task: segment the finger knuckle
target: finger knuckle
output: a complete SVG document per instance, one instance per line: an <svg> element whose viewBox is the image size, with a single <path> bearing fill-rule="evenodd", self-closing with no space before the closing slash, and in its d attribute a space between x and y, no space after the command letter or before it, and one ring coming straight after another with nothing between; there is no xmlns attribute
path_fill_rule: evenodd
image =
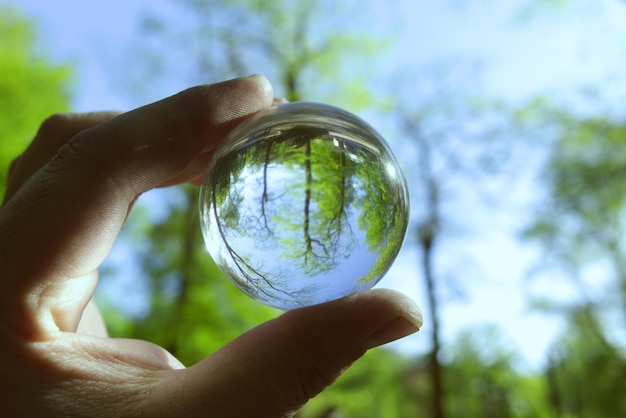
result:
<svg viewBox="0 0 626 418"><path fill-rule="evenodd" d="M283 404L294 409L298 409L309 400L317 395L334 382L338 376L339 372L312 362L311 363L300 365L293 368L293 372L288 379L281 384L278 391L282 399Z"/></svg>
<svg viewBox="0 0 626 418"><path fill-rule="evenodd" d="M72 123L72 113L55 113L44 120L44 121L40 126L37 136L40 137L45 137L56 136L60 133L65 132Z"/></svg>
<svg viewBox="0 0 626 418"><path fill-rule="evenodd" d="M302 388L302 393L306 398L307 400L315 396L329 386L336 380L338 373L335 369L331 369L328 367L324 367L318 364L308 364L307 369L301 370L299 377L299 382Z"/></svg>
<svg viewBox="0 0 626 418"><path fill-rule="evenodd" d="M55 157L52 161L52 165L56 165L60 164L64 165L68 163L68 161L79 162L92 167L98 167L101 159L101 154L96 146L97 140L97 134L94 129L88 129L81 132L81 134L72 138L63 144L58 150Z"/></svg>

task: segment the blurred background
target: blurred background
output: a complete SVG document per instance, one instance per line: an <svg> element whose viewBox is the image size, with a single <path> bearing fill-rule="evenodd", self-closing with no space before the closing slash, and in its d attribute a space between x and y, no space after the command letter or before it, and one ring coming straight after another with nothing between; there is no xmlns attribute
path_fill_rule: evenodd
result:
<svg viewBox="0 0 626 418"><path fill-rule="evenodd" d="M272 81L277 97L331 103L360 115L381 132L404 165L411 192L411 225L400 257L378 286L399 289L417 300L424 312L424 328L414 336L371 351L337 382L298 413L299 417L626 417L626 93L626 2L618 0L401 0L390 2L338 0L151 0L92 2L78 1L0 0L0 197L10 161L27 146L42 121L53 112L135 108L193 85L261 72ZM223 278L204 251L197 216L197 188L179 187L144 194L102 270L97 296L113 335L147 339L163 346L187 364L193 364L248 329L281 313L251 300Z"/></svg>

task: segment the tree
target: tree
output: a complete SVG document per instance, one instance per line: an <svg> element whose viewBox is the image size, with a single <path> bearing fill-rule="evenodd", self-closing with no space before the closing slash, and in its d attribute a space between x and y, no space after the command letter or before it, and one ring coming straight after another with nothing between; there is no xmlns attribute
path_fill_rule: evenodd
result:
<svg viewBox="0 0 626 418"><path fill-rule="evenodd" d="M559 287L574 297L559 298L557 294L539 298L540 306L549 312L562 315L568 323L568 330L554 345L545 377L549 384L551 404L557 416L591 417L623 415L626 411L620 395L624 390L623 379L626 362L625 354L626 292L626 260L624 212L626 205L624 178L626 171L626 132L623 113L615 110L596 97L581 97L579 110L540 100L529 106L523 113L523 120L550 135L544 139L550 142L551 148L543 168L546 191L535 213L534 219L525 232L525 237L541 244L543 251L542 267L561 275L550 274L550 280L560 277ZM594 382L594 386L583 394L578 383L582 379Z"/></svg>
<svg viewBox="0 0 626 418"><path fill-rule="evenodd" d="M359 11L359 4L353 0L308 2L301 0L280 0L269 2L258 0L171 0L176 12L165 16L148 14L141 25L144 30L142 42L129 52L138 64L130 74L126 68L121 81L127 91L135 91L146 97L158 85L172 85L172 79L177 80L176 88L183 88L189 85L261 72L272 81L278 97L284 97L291 101L306 100L323 101L352 109L363 107L374 99L367 89L371 74L363 63L364 58L370 57L384 45L384 41L374 39L363 31L353 31L346 22L353 21L355 9ZM146 83L148 73L151 83Z"/></svg>
<svg viewBox="0 0 626 418"><path fill-rule="evenodd" d="M540 139L545 152L540 177L542 187L532 220L524 232L524 237L540 244L542 254L537 271L545 274L534 276L534 283L550 284L551 293L535 295L535 305L548 314L559 315L566 323L566 331L554 342L549 354L545 375L552 412L557 417L581 417L620 416L626 414L626 407L622 401L626 346L626 275L625 219L624 174L626 170L626 115L623 110L623 103L610 99L622 90L620 70L614 70L616 77L605 76L591 85L577 86L570 91L555 97L539 97L520 110L522 124L531 134ZM623 2L572 2L544 0L536 3L561 9L576 5L588 6L588 11L613 10L623 6ZM583 387L580 382L595 382L589 387Z"/></svg>
<svg viewBox="0 0 626 418"><path fill-rule="evenodd" d="M69 110L69 92L71 72L69 66L54 63L48 58L48 54L41 50L41 46L36 40L36 26L14 8L0 7L0 110L0 131L2 135L0 150L0 201L4 194L9 164L20 153L33 138L39 125L51 114Z"/></svg>
<svg viewBox="0 0 626 418"><path fill-rule="evenodd" d="M463 182L479 194L484 193L483 189L471 186L484 181L501 170L513 148L508 131L511 121L507 110L499 104L483 99L459 80L476 77L474 73L464 74L472 67L457 63L453 67L454 71L443 72L440 64L428 72L437 75L434 80L424 79L424 86L417 86L414 95L423 97L418 106L406 106L397 110L402 136L413 145L415 158L408 175L412 188L414 218L410 238L417 244L420 251L419 268L427 294L431 349L428 355L432 389L431 404L432 417L439 418L445 417L446 392L442 359L440 311L442 303L440 277L437 267L437 254L446 234L465 220L445 216L446 206L455 201L455 189L451 184L454 180ZM419 87L424 87L425 94L418 94Z"/></svg>
<svg viewBox="0 0 626 418"><path fill-rule="evenodd" d="M626 319L626 256L624 238L626 227L623 216L626 205L626 186L623 181L626 170L626 132L623 115L609 116L612 112L602 110L600 105L592 114L578 114L573 111L551 105L540 104L534 109L535 121L542 130L551 134L552 148L544 167L543 176L547 184L546 196L537 210L533 221L525 232L525 236L543 244L545 265L561 268L565 271L565 281L576 293L579 299L567 308L572 312L575 306L593 306L600 312L617 314L616 319L623 323ZM597 275L593 269L601 269L604 279L601 286L595 285Z"/></svg>

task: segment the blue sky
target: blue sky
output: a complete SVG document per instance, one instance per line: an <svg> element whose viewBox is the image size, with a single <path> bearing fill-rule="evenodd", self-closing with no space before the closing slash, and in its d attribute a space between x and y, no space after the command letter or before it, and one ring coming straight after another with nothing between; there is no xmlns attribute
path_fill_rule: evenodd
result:
<svg viewBox="0 0 626 418"><path fill-rule="evenodd" d="M405 0L393 3L374 1L361 11L371 35L395 38L388 52L371 64L380 67L406 68L409 77L420 77L419 68L453 57L466 57L480 68L480 78L475 81L484 94L516 103L543 92L553 96L566 95L582 85L604 83L617 99L624 98L626 66L626 5L616 0L577 0L566 11L541 13L525 20L520 12L530 0L451 0L435 2ZM536 291L568 294L568 288L553 288L545 279L539 287L526 276L538 255L538 249L518 242L516 236L535 193L532 179L528 180L510 191L509 207L495 215L485 210L484 205L469 194L463 198L465 205L472 204L472 226L459 228L451 233L440 261L441 275L454 277L468 297L447 302L443 314L445 339L450 340L460 329L470 329L478 323L495 323L504 327L506 340L523 351L527 365L541 365L544 352L562 325L529 309L526 296ZM0 1L5 4L14 4L40 22L42 45L55 60L72 62L77 67L77 83L73 104L76 111L108 109L127 109L136 104L121 92L115 81L124 68L117 68L113 77L110 61L120 62L136 35L139 16L146 11L172 12L170 2L163 0L88 2L80 0L60 0L53 2L35 0ZM426 306L421 280L416 274L418 255L414 247L406 245L390 273L379 285L401 289ZM426 337L419 334L395 345L400 349L411 352L424 350ZM172 79L172 85L155 86L152 99L171 94L177 83Z"/></svg>

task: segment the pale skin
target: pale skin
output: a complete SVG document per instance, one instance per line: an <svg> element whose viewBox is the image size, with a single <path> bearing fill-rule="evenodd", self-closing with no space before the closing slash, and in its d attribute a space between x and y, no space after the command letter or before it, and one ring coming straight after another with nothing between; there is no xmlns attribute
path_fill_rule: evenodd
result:
<svg viewBox="0 0 626 418"><path fill-rule="evenodd" d="M187 368L162 348L146 341L108 338L103 320L92 300L98 278L97 269L109 251L137 197L148 189L198 181L215 147L240 120L273 104L273 89L264 77L254 76L216 84L195 87L161 101L124 114L110 112L56 115L44 122L32 144L11 166L5 199L0 210L0 413L9 416L157 416L288 417L321 391L369 349L418 331L422 323L421 313L412 300L396 291L376 290L284 314L244 334L199 363Z"/></svg>

